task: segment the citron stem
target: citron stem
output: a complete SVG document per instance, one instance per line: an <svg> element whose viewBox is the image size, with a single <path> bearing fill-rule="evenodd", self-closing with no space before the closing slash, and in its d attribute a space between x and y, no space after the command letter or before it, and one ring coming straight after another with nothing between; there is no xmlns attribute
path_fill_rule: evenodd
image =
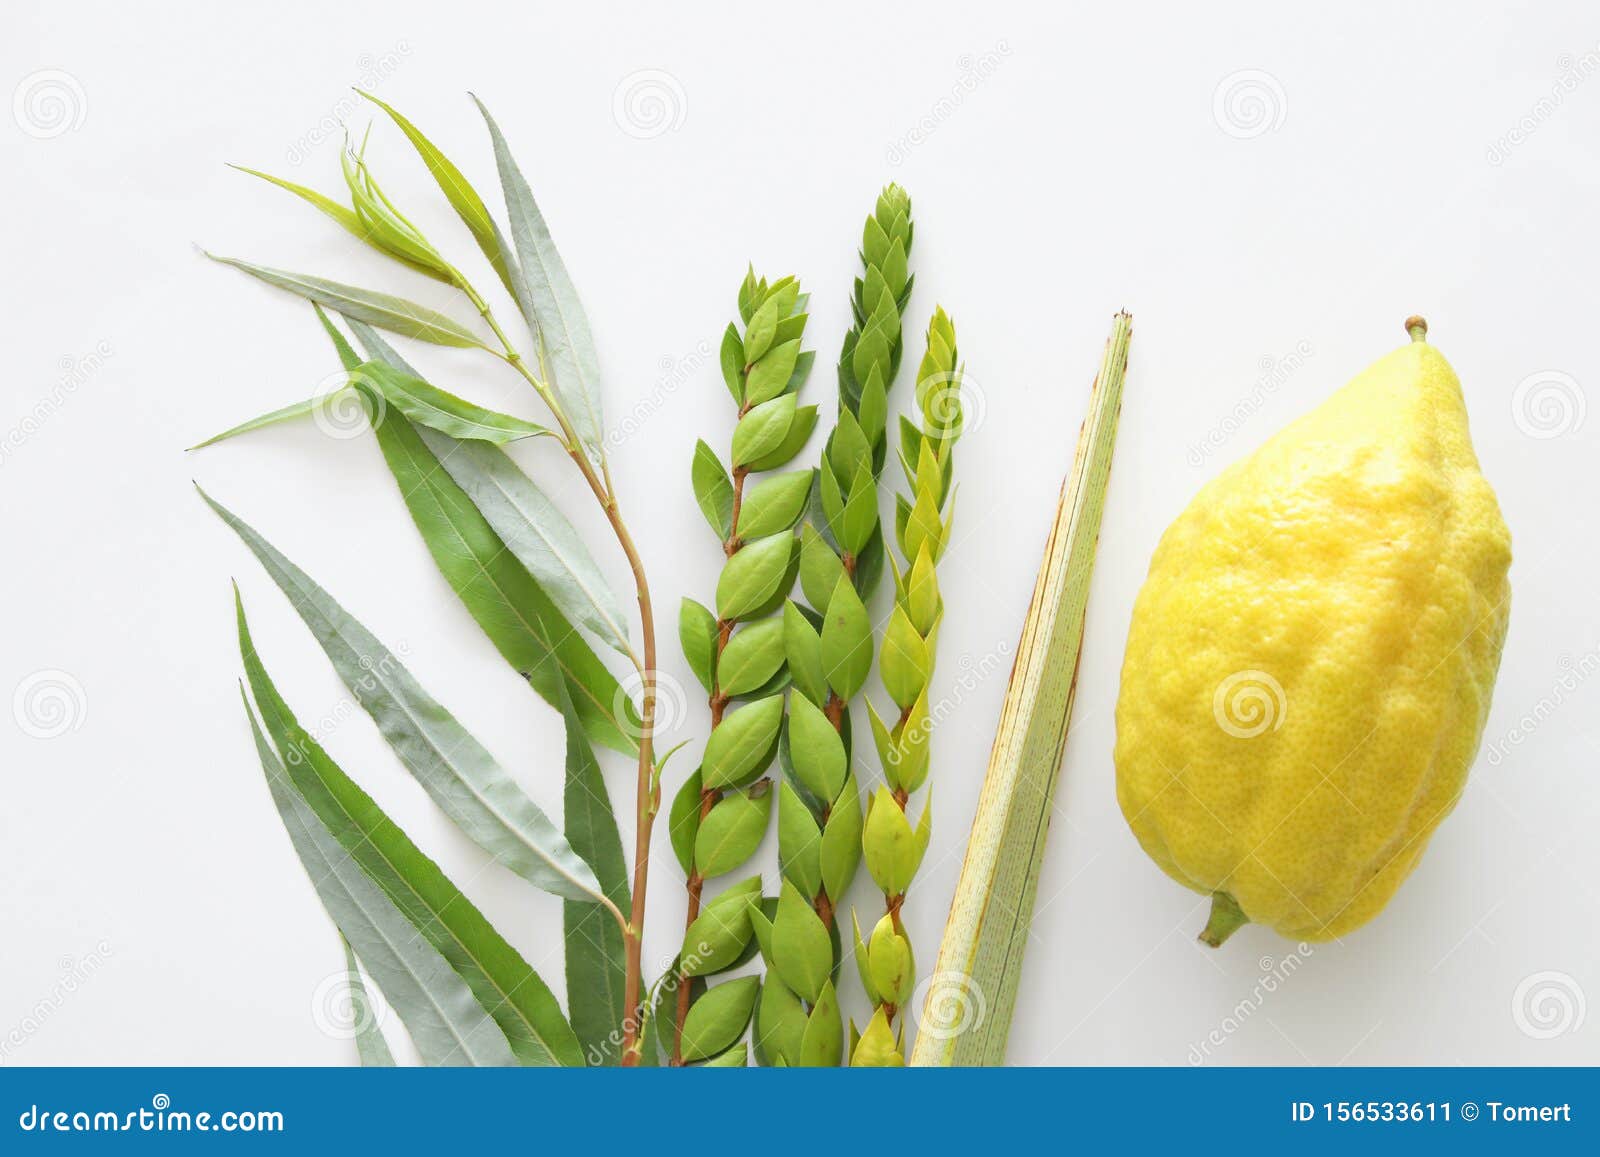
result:
<svg viewBox="0 0 1600 1157"><path fill-rule="evenodd" d="M1214 948L1221 946L1236 930L1250 921L1233 897L1224 892L1215 892L1212 897L1212 906L1208 923L1197 939Z"/></svg>
<svg viewBox="0 0 1600 1157"><path fill-rule="evenodd" d="M1428 325L1426 319L1418 315L1413 315L1406 320L1405 327L1414 342L1424 342L1428 331Z"/></svg>

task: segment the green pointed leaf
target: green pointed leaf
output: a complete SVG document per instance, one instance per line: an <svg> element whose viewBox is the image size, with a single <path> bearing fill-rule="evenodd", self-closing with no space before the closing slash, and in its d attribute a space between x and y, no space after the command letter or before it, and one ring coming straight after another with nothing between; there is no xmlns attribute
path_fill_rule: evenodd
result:
<svg viewBox="0 0 1600 1157"><path fill-rule="evenodd" d="M785 880L772 928L773 965L780 979L804 1000L815 1004L828 982L833 962L833 950L828 930L807 899L789 882Z"/></svg>
<svg viewBox="0 0 1600 1157"><path fill-rule="evenodd" d="M841 544L849 554L855 555L863 549L878 527L876 480L869 466L864 463L857 471L838 518L832 521Z"/></svg>
<svg viewBox="0 0 1600 1157"><path fill-rule="evenodd" d="M783 717L783 696L775 695L750 703L728 714L712 732L707 742L701 770L703 788L728 788L747 782L761 772L770 762Z"/></svg>
<svg viewBox="0 0 1600 1157"><path fill-rule="evenodd" d="M393 654L316 583L240 519L201 492L208 504L243 540L285 594L326 653L341 680L376 724L403 764L464 833L503 865L543 889L566 899L599 900L603 891L594 873L555 826L493 758L416 680Z"/></svg>
<svg viewBox="0 0 1600 1157"><path fill-rule="evenodd" d="M828 981L824 985L808 1017L807 1026L802 1038L800 1064L809 1067L837 1067L842 1059L843 1029L840 1010L832 982Z"/></svg>
<svg viewBox="0 0 1600 1157"><path fill-rule="evenodd" d="M706 608L693 599L685 598L680 602L679 627L679 640L685 658L694 674L709 695L715 688L716 650L719 631L715 616Z"/></svg>
<svg viewBox="0 0 1600 1157"><path fill-rule="evenodd" d="M779 619L768 619L743 626L731 636L718 662L717 687L722 694L731 697L747 694L767 684L784 664L783 622Z"/></svg>
<svg viewBox="0 0 1600 1157"><path fill-rule="evenodd" d="M350 1018L353 1023L358 1054L363 1067L393 1067L395 1063L390 1049L380 1029L375 1012L361 977L356 956L348 941L341 936L341 943L345 952Z"/></svg>
<svg viewBox="0 0 1600 1157"><path fill-rule="evenodd" d="M815 895L821 886L820 852L821 848L821 833L813 816L793 788L785 782L780 784L778 809L779 865L783 877L793 883L805 895Z"/></svg>
<svg viewBox="0 0 1600 1157"><path fill-rule="evenodd" d="M882 891L889 896L902 895L910 885L920 861L916 838L905 815L887 788L880 786L873 795L868 810L863 835L863 854L869 873Z"/></svg>
<svg viewBox="0 0 1600 1157"><path fill-rule="evenodd" d="M745 403L753 405L768 401L785 392L794 370L800 353L800 340L796 338L774 346L765 353L749 372L745 386Z"/></svg>
<svg viewBox="0 0 1600 1157"><path fill-rule="evenodd" d="M480 339L464 326L445 315L410 301L317 277L264 267L238 259L208 254L213 260L232 266L265 282L335 311L350 319L359 321L408 337L445 346L462 347L482 347Z"/></svg>
<svg viewBox="0 0 1600 1157"><path fill-rule="evenodd" d="M747 464L750 470L756 472L773 470L788 464L799 454L809 439L817 423L817 407L813 405L797 406L793 419L781 441L770 452L752 457Z"/></svg>
<svg viewBox="0 0 1600 1157"><path fill-rule="evenodd" d="M813 609L825 616L833 593L846 574L842 562L819 532L808 523L801 528L800 567L799 576L802 590Z"/></svg>
<svg viewBox="0 0 1600 1157"><path fill-rule="evenodd" d="M285 406L239 424L191 446L189 450L197 450L217 443L235 436L317 413L318 407L328 405L332 395L311 398Z"/></svg>
<svg viewBox="0 0 1600 1157"><path fill-rule="evenodd" d="M741 1041L725 1052L704 1062L703 1067L747 1067L748 1061L748 1053L747 1046Z"/></svg>
<svg viewBox="0 0 1600 1157"><path fill-rule="evenodd" d="M730 887L707 904L686 931L679 959L681 972L689 976L709 976L734 965L753 936L750 912L760 901L761 877L757 875Z"/></svg>
<svg viewBox="0 0 1600 1157"><path fill-rule="evenodd" d="M757 1058L761 1063L771 1065L797 1065L800 1060L800 1050L807 1022L807 1013L799 998L770 972L763 985L752 1036Z"/></svg>
<svg viewBox="0 0 1600 1157"><path fill-rule="evenodd" d="M748 539L764 537L791 529L803 513L815 474L814 470L801 470L774 476L760 481L745 497L740 510L738 530L740 537Z"/></svg>
<svg viewBox="0 0 1600 1157"><path fill-rule="evenodd" d="M745 543L726 563L719 578L716 593L716 612L723 621L750 617L762 610L780 590L788 572L795 545L793 536L785 532Z"/></svg>
<svg viewBox="0 0 1600 1157"><path fill-rule="evenodd" d="M405 916L415 930L443 956L499 1024L520 1062L529 1065L583 1065L581 1048L552 993L533 970L443 873L410 841L402 830L340 769L298 723L261 665L240 610L240 650L266 726L280 750L294 753L289 765L292 787L339 844Z"/></svg>
<svg viewBox="0 0 1600 1157"><path fill-rule="evenodd" d="M498 229L481 197L457 167L411 122L390 105L368 92L358 88L357 93L385 111L411 142L441 190L468 229L509 293L516 294L512 274L513 263Z"/></svg>
<svg viewBox="0 0 1600 1157"><path fill-rule="evenodd" d="M859 789L854 778L849 777L835 799L822 835L819 862L823 886L830 897L843 897L853 878L861 859L863 823Z"/></svg>
<svg viewBox="0 0 1600 1157"><path fill-rule="evenodd" d="M824 670L830 686L840 698L849 701L865 683L872 662L872 640L871 623L864 606L847 576L842 574L828 602L821 637L821 652Z"/></svg>
<svg viewBox="0 0 1600 1157"><path fill-rule="evenodd" d="M908 940L895 929L893 917L885 914L875 927L868 948L869 969L872 975L873 987L882 1000L902 1007L912 998L915 981L915 971L911 946Z"/></svg>
<svg viewBox="0 0 1600 1157"><path fill-rule="evenodd" d="M581 440L595 453L600 453L603 427L597 354L591 336L588 321L568 272L556 248L544 218L497 125L482 102L475 98L490 132L518 260L515 296L528 324L540 336L553 387Z"/></svg>
<svg viewBox="0 0 1600 1157"><path fill-rule="evenodd" d="M743 340L744 352L747 365L758 362L771 346L779 317L779 304L776 300L768 298L752 315Z"/></svg>
<svg viewBox="0 0 1600 1157"><path fill-rule="evenodd" d="M699 828L702 800L701 771L697 769L686 781L674 797L668 816L669 835L675 856L686 877L694 873L694 848Z"/></svg>
<svg viewBox="0 0 1600 1157"><path fill-rule="evenodd" d="M621 653L630 656L628 619L615 593L572 524L504 450L478 442L464 441L427 429L418 431L429 449L566 619L578 624Z"/></svg>
<svg viewBox="0 0 1600 1157"><path fill-rule="evenodd" d="M726 540L732 533L733 485L726 470L711 447L701 440L697 442L691 465L691 479L696 501L707 520L720 539Z"/></svg>
<svg viewBox="0 0 1600 1157"><path fill-rule="evenodd" d="M794 394L785 394L755 406L746 412L735 427L732 442L732 461L735 468L743 466L750 467L755 462L772 453L785 444L785 440L797 417L797 403Z"/></svg>
<svg viewBox="0 0 1600 1157"><path fill-rule="evenodd" d="M695 865L701 877L710 878L730 872L751 858L764 836L772 808L771 781L761 780L744 790L730 793L716 803L701 821L695 843Z"/></svg>
<svg viewBox="0 0 1600 1157"><path fill-rule="evenodd" d="M743 405L744 358L743 347L737 326L730 323L724 334L719 354L721 371L726 385L736 405Z"/></svg>
<svg viewBox="0 0 1600 1157"><path fill-rule="evenodd" d="M725 1051L735 1043L748 1025L757 996L760 982L757 977L743 977L712 986L691 1006L683 1027L682 1048L684 1060L690 1062L703 1060Z"/></svg>
<svg viewBox="0 0 1600 1157"><path fill-rule="evenodd" d="M896 704L903 709L912 706L922 694L931 677L932 657L927 644L917 632L903 608L897 605L892 611L884 633L879 659L880 673L885 687Z"/></svg>
<svg viewBox="0 0 1600 1157"><path fill-rule="evenodd" d="M413 422L456 439L471 440L500 445L530 437L552 434L547 428L521 418L487 409L438 388L419 378L403 374L379 362L367 362L353 373L357 380L376 389L387 404L395 406Z"/></svg>
<svg viewBox="0 0 1600 1157"><path fill-rule="evenodd" d="M349 207L309 188L259 170L236 164L229 164L231 168L266 181L295 195L317 208L352 234L364 241L368 240L366 229L357 214Z"/></svg>
<svg viewBox="0 0 1600 1157"><path fill-rule="evenodd" d="M830 802L843 786L846 776L848 760L842 740L826 714L808 698L803 695L791 698L789 716L789 752L794 772L804 787L816 798Z"/></svg>
<svg viewBox="0 0 1600 1157"><path fill-rule="evenodd" d="M783 636L786 663L795 687L815 704L820 705L827 700L828 690L822 665L820 636L797 606L791 602L786 602L783 614Z"/></svg>

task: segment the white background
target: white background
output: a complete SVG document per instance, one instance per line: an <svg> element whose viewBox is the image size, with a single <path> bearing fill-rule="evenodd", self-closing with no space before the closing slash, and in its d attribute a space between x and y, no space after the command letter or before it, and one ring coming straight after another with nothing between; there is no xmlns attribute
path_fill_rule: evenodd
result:
<svg viewBox="0 0 1600 1157"><path fill-rule="evenodd" d="M1283 6L1005 5L639 6L457 3L124 5L51 2L8 4L0 41L0 84L20 101L0 123L5 373L1 393L5 629L0 654L0 1029L5 1063L348 1063L354 1046L321 1028L325 979L343 969L337 940L269 803L238 704L229 578L239 579L265 656L303 719L340 711L341 690L316 645L260 569L189 488L197 477L357 612L554 813L560 805L559 722L501 661L436 574L369 437L337 442L305 423L185 456L181 448L238 420L307 395L335 365L305 306L200 257L194 246L395 289L444 306L443 288L383 265L308 207L223 165L235 160L335 191L339 116L366 123L347 86L363 82L407 111L491 195L494 171L468 89L485 97L521 158L584 295L602 353L608 418L638 425L613 461L658 596L668 673L691 685L672 636L677 598L710 592L721 557L690 498L687 463L697 435L724 448L732 423L713 354L746 264L804 278L819 358L807 395L828 407L861 221L883 181L902 181L916 198L914 346L936 300L957 319L979 419L960 449L959 541L940 570L948 604L936 689L961 705L936 742L934 844L905 911L925 968L931 965L974 808L1005 678L962 679L1015 641L1111 313L1127 306L1137 327L1071 734L1010 1055L1013 1063L1563 1063L1600 1061L1600 787L1597 783L1596 469L1600 226L1600 22L1591 5L1346 4L1313 18ZM1341 944L1318 947L1265 992L1295 946L1251 927L1217 953L1195 945L1203 903L1164 877L1137 848L1114 803L1111 717L1131 603L1158 535L1202 483L1396 344L1416 311L1462 376L1479 454L1515 536L1513 621L1483 752L1462 802L1387 912ZM356 714L328 738L333 752L467 889L559 990L559 908L465 844ZM459 256L477 257L400 135L383 123L368 154L392 193ZM507 373L464 353L417 357L446 386L534 417L537 403ZM564 504L623 589L624 571L563 462L532 446L518 455ZM681 880L659 830L647 959L664 964L681 928ZM82 690L54 739L11 701L40 672L64 672ZM631 800L631 768L607 764L615 799ZM866 913L877 906L864 870L850 899ZM670 740L704 735L697 705Z"/></svg>

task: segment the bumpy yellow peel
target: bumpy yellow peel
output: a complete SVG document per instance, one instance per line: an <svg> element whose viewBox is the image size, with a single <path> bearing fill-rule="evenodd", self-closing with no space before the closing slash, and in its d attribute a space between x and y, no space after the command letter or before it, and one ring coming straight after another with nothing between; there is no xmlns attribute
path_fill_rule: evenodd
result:
<svg viewBox="0 0 1600 1157"><path fill-rule="evenodd" d="M1378 360L1324 403L1205 486L1162 537L1135 605L1117 709L1117 791L1123 813L1146 852L1175 880L1216 900L1204 940L1218 944L1245 920L1269 926L1289 937L1316 941L1341 936L1376 916L1415 866L1435 829L1458 800L1477 750L1508 625L1510 536L1472 447L1460 384L1444 357L1424 341L1425 322L1409 320L1413 342Z"/></svg>

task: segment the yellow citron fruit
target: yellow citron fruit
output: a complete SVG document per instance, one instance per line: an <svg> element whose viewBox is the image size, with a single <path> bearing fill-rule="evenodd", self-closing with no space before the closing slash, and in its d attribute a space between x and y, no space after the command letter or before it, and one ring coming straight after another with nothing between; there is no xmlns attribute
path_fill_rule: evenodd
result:
<svg viewBox="0 0 1600 1157"><path fill-rule="evenodd" d="M1116 715L1117 794L1123 813L1147 854L1180 884L1213 897L1211 920L1200 939L1215 946L1248 920L1298 940L1327 940L1356 929L1378 913L1416 865L1431 835L1459 798L1479 743L1508 626L1510 535L1472 448L1459 380L1443 356L1425 342L1426 322L1407 321L1413 342L1378 360L1326 401L1204 487L1162 537L1134 607Z"/></svg>

